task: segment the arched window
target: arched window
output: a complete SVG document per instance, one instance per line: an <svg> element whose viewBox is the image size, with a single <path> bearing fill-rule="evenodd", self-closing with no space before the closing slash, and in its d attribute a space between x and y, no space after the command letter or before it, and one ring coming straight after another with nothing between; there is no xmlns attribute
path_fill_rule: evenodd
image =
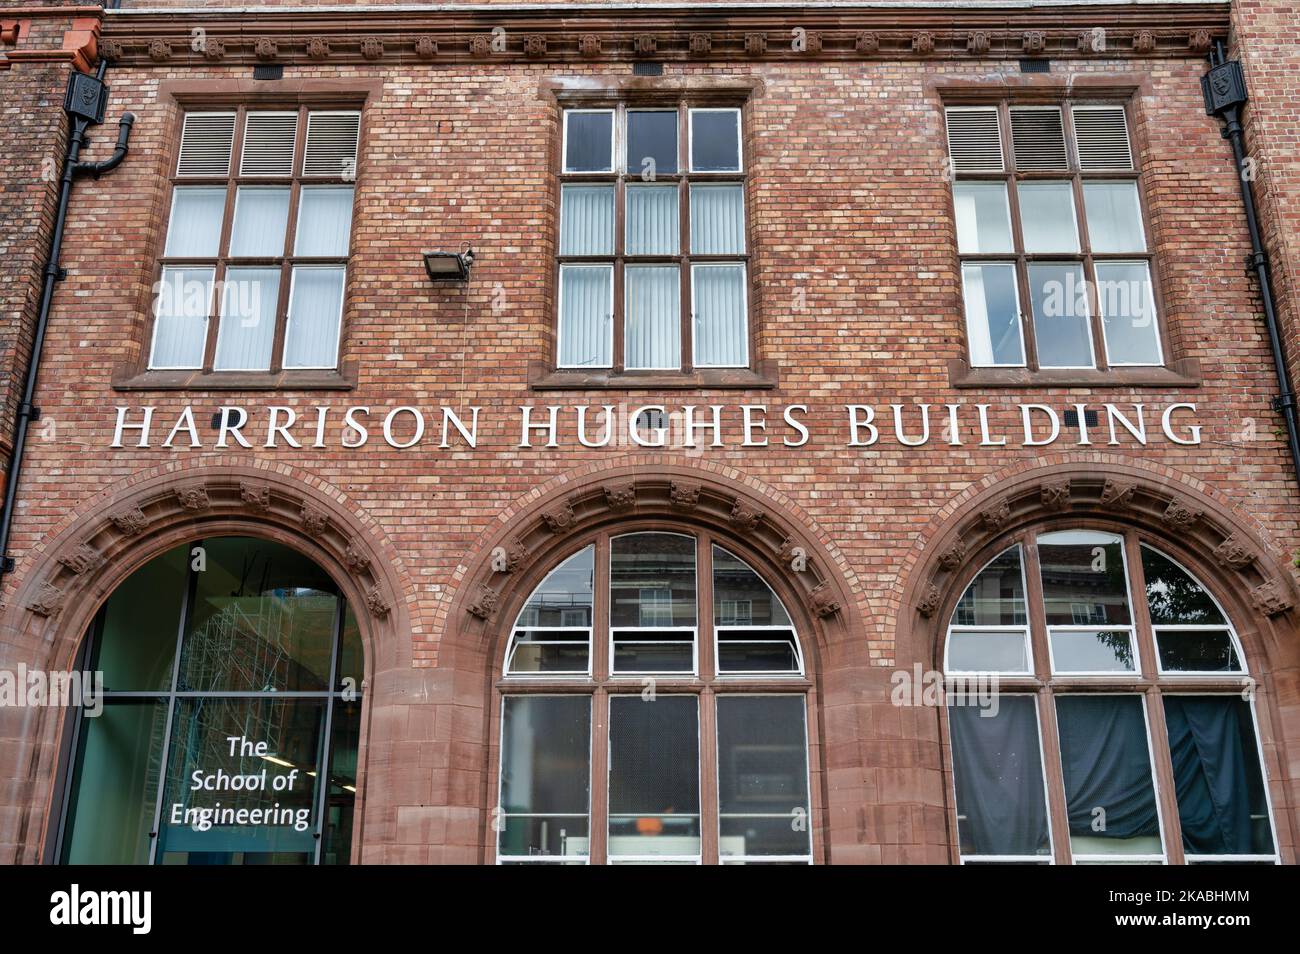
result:
<svg viewBox="0 0 1300 954"><path fill-rule="evenodd" d="M119 586L97 615L83 649L83 669L103 674L103 711L85 708L73 730L73 757L59 836L59 858L65 863L256 864L348 863L351 844L363 662L360 636L353 613L329 576L309 559L284 546L251 538L221 537L177 547L147 563Z"/></svg>
<svg viewBox="0 0 1300 954"><path fill-rule="evenodd" d="M953 610L943 659L950 689L948 710L960 855L965 863L1029 862L1138 863L1278 862L1245 657L1230 621L1214 597L1186 568L1135 534L1071 529L1027 534L987 563L972 579Z"/></svg>
<svg viewBox="0 0 1300 954"><path fill-rule="evenodd" d="M792 618L772 588L740 557L708 536L651 530L601 535L557 564L533 591L516 618L505 653L500 724L499 808L493 815L499 863L811 863L806 674Z"/></svg>

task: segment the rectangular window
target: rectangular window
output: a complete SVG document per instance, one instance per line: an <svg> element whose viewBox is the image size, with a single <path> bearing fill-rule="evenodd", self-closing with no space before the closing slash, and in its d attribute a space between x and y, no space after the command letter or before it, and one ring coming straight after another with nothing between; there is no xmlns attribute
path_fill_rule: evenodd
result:
<svg viewBox="0 0 1300 954"><path fill-rule="evenodd" d="M268 372L337 368L354 198L361 114L355 110L240 110L186 113L172 189L171 210L155 300L149 369L227 372Z"/></svg>
<svg viewBox="0 0 1300 954"><path fill-rule="evenodd" d="M740 109L732 107L639 108L618 104L605 108L566 109L563 114L558 252L557 367L561 369L605 369L616 373L687 372L697 368L749 368L748 251Z"/></svg>
<svg viewBox="0 0 1300 954"><path fill-rule="evenodd" d="M652 702L636 696L610 696L609 727L609 833L608 855L610 863L700 863L701 850L700 782L698 697L658 695Z"/></svg>
<svg viewBox="0 0 1300 954"><path fill-rule="evenodd" d="M1037 544L1052 673L1076 675L1137 674L1139 669L1129 597L1123 542L1120 536L1094 531L1062 531L1038 535Z"/></svg>
<svg viewBox="0 0 1300 954"><path fill-rule="evenodd" d="M971 367L1023 367L1031 369L1084 369L1164 365L1157 315L1153 273L1125 107L1119 104L1002 105L947 107L946 122L970 361Z"/></svg>
<svg viewBox="0 0 1300 954"><path fill-rule="evenodd" d="M508 696L503 699L498 860L504 863L533 862L586 862L589 853L590 755L591 697L584 695L563 696Z"/></svg>

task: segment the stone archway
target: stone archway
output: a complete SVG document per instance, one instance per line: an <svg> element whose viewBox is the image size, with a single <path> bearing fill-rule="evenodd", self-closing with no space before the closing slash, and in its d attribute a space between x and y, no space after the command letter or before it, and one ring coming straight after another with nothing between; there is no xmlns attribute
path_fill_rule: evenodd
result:
<svg viewBox="0 0 1300 954"><path fill-rule="evenodd" d="M405 599L410 588L396 551L377 529L346 506L344 495L320 484L253 467L201 467L153 473L98 497L99 505L72 516L32 558L30 568L18 582L2 618L6 657L52 671L72 667L83 636L102 603L131 573L168 549L206 535L248 535L285 544L316 561L333 579L356 612L365 656L364 706L353 848L360 845L367 826L366 797L370 787L365 755L375 707L372 700L394 673L410 663L409 641L398 637L410 629ZM25 742L25 757L10 770L19 822L15 862L38 862L45 852L51 811L57 810L56 780L60 773L65 709L0 711L0 735Z"/></svg>

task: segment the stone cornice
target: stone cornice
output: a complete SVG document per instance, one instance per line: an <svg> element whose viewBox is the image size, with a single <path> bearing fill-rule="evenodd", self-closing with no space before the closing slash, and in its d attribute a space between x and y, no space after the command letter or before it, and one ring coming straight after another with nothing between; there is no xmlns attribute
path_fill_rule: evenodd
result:
<svg viewBox="0 0 1300 954"><path fill-rule="evenodd" d="M705 7L686 10L657 8L485 9L400 10L355 8L342 12L268 10L143 12L105 17L103 52L113 60L128 65L558 62L649 60L699 62L1050 57L1069 58L1187 57L1203 55L1213 38L1227 36L1229 8L1221 3L1118 4L985 8Z"/></svg>

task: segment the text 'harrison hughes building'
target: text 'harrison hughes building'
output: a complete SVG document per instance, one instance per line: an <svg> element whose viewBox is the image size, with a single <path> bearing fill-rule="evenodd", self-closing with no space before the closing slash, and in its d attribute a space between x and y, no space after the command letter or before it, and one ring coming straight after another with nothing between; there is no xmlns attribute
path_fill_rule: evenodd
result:
<svg viewBox="0 0 1300 954"><path fill-rule="evenodd" d="M273 4L232 9L204 0L24 5L0 2L3 192L0 210L0 427L7 494L0 529L0 861L32 863L870 863L1295 862L1300 824L1300 490L1292 384L1300 352L1300 62L1295 15L1258 2L601 3Z"/></svg>

